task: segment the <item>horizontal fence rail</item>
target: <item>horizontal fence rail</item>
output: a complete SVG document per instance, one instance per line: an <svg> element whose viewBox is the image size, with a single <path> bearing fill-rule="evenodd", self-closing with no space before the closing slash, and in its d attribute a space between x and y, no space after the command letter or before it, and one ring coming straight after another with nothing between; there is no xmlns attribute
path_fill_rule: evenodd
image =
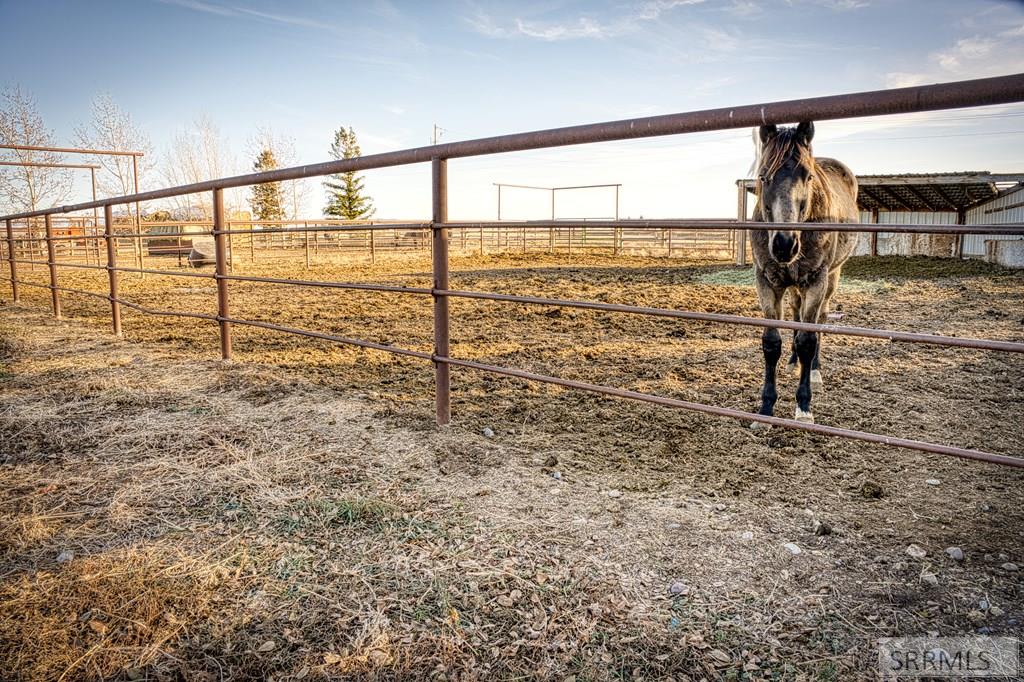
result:
<svg viewBox="0 0 1024 682"><path fill-rule="evenodd" d="M574 230L590 231L591 243L620 252L623 234L651 234L656 241L668 236L668 251L671 256L673 232L729 235L751 230L792 229L795 225L737 220L572 220L452 222L448 220L447 159L535 149L783 123L905 113L1024 101L1024 73L994 78L657 116L463 141L219 179L95 201L4 216L6 254L14 302L19 302L19 284L49 290L54 316L62 317L60 292L108 300L115 334L121 336L121 306L146 314L194 318L218 324L222 358L232 358L232 326L246 326L380 351L431 362L435 373L435 406L438 425L450 420L450 370L455 367L745 421L1023 468L1024 458L781 418L562 378L453 357L449 349L451 299L474 299L521 305L553 306L705 322L810 331L890 341L1013 353L1024 353L1024 343L1010 340L978 339L914 332L773 320L735 315L452 289L449 284L449 254L453 234L465 246L468 231L477 231L482 252L485 232L504 232L507 249L511 230L522 230L518 245L526 252L530 236L553 249L568 231L567 246L572 253ZM332 220L286 221L227 220L222 190L241 186L425 162L431 162L433 195L431 221L376 221L356 224ZM239 317L231 313L230 282L378 292L432 297L434 349L430 352ZM280 236L281 244L304 249L308 268L311 240L315 249L332 233L363 233L373 253L374 235L389 230L416 245L431 252L432 286L424 287L237 275L231 272L237 249L249 249L254 257L257 238ZM217 314L153 309L120 296L118 274L163 275L214 280ZM201 192L212 193L213 221L155 223L148 227L173 228L173 232L142 233L133 219L114 218L111 207ZM965 235L1024 235L1024 223L993 225L910 225L842 223L801 223L803 231L870 232ZM213 274L144 267L143 243L169 239L180 260L184 240L206 239L213 244ZM59 281L59 269L66 267L108 272L108 294L64 286ZM19 278L18 265L39 266L49 279L48 285ZM117 264L121 244L132 245L134 268ZM78 245L95 264L65 262ZM102 231L99 219L65 214L103 207ZM118 226L138 231L119 235ZM105 263L98 242L105 242Z"/></svg>

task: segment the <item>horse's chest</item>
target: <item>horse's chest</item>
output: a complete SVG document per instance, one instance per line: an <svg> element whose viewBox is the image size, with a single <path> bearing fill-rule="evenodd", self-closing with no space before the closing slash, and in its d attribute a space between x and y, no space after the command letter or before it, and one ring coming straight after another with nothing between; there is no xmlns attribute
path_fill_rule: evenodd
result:
<svg viewBox="0 0 1024 682"><path fill-rule="evenodd" d="M808 287L816 281L820 275L820 268L817 264L811 266L800 261L787 265L781 264L775 261L771 261L764 267L764 276L774 287L786 288L795 286L803 289Z"/></svg>

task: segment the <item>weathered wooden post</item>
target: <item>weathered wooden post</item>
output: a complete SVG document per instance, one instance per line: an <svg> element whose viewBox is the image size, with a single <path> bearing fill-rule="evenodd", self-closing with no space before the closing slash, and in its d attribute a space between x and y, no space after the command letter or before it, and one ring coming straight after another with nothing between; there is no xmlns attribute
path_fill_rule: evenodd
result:
<svg viewBox="0 0 1024 682"><path fill-rule="evenodd" d="M746 248L747 238L747 229L736 231L736 265L743 266L747 264ZM740 179L737 183L738 192L737 203L737 220L742 221L747 221L747 193L744 181Z"/></svg>
<svg viewBox="0 0 1024 682"><path fill-rule="evenodd" d="M309 237L308 222L304 222L304 242L305 264L305 268L308 270L310 267L310 250Z"/></svg>
<svg viewBox="0 0 1024 682"><path fill-rule="evenodd" d="M215 276L218 300L218 312L217 317L220 330L221 359L228 360L232 358L231 324L227 319L229 315L229 308L227 270L227 247L224 231L225 225L223 195L223 190L218 188L213 191L213 205L214 223L213 227L215 254Z"/></svg>

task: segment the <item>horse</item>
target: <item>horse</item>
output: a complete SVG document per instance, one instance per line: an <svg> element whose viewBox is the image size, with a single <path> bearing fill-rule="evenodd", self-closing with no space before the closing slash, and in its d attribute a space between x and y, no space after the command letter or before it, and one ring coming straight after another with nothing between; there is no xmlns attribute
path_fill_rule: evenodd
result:
<svg viewBox="0 0 1024 682"><path fill-rule="evenodd" d="M777 128L774 124L759 127L760 151L757 161L756 202L752 221L781 223L858 222L856 177L845 164L830 158L814 158L812 149L814 122L802 122L792 128ZM789 308L794 321L824 323L840 278L841 269L856 247L857 232L774 230L751 230L752 253L755 267L755 285L762 314L769 320L781 320L784 297L789 292ZM819 389L823 386L820 364L820 343L818 332L798 330L794 333L789 366L800 370L795 420L814 423L811 407L812 385ZM782 340L778 328L766 327L761 335L765 368L759 415L773 416L777 399L776 370L782 351ZM756 429L771 428L768 424L754 422L750 425Z"/></svg>

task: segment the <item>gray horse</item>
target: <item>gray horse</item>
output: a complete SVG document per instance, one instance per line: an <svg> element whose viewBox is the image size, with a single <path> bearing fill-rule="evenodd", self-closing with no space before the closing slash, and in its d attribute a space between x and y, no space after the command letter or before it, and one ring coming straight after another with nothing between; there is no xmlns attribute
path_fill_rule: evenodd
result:
<svg viewBox="0 0 1024 682"><path fill-rule="evenodd" d="M777 129L775 125L762 126L759 131L761 151L757 166L757 202L753 214L753 221L783 223L858 222L857 181L850 169L840 162L829 158L814 158L811 147L814 130L813 122L802 122L797 127ZM795 321L823 323L839 281L842 266L852 253L858 234L847 232L810 232L794 230L751 230L756 289L765 319L781 319L784 296L789 291L789 307ZM820 345L818 332L795 331L789 365L800 368L795 419L813 423L814 419L811 409L811 386L822 387L819 354ZM765 361L765 373L760 414L772 416L777 398L776 370L782 351L782 338L777 328L769 327L763 331L762 345ZM769 425L754 421L752 428L764 428Z"/></svg>

